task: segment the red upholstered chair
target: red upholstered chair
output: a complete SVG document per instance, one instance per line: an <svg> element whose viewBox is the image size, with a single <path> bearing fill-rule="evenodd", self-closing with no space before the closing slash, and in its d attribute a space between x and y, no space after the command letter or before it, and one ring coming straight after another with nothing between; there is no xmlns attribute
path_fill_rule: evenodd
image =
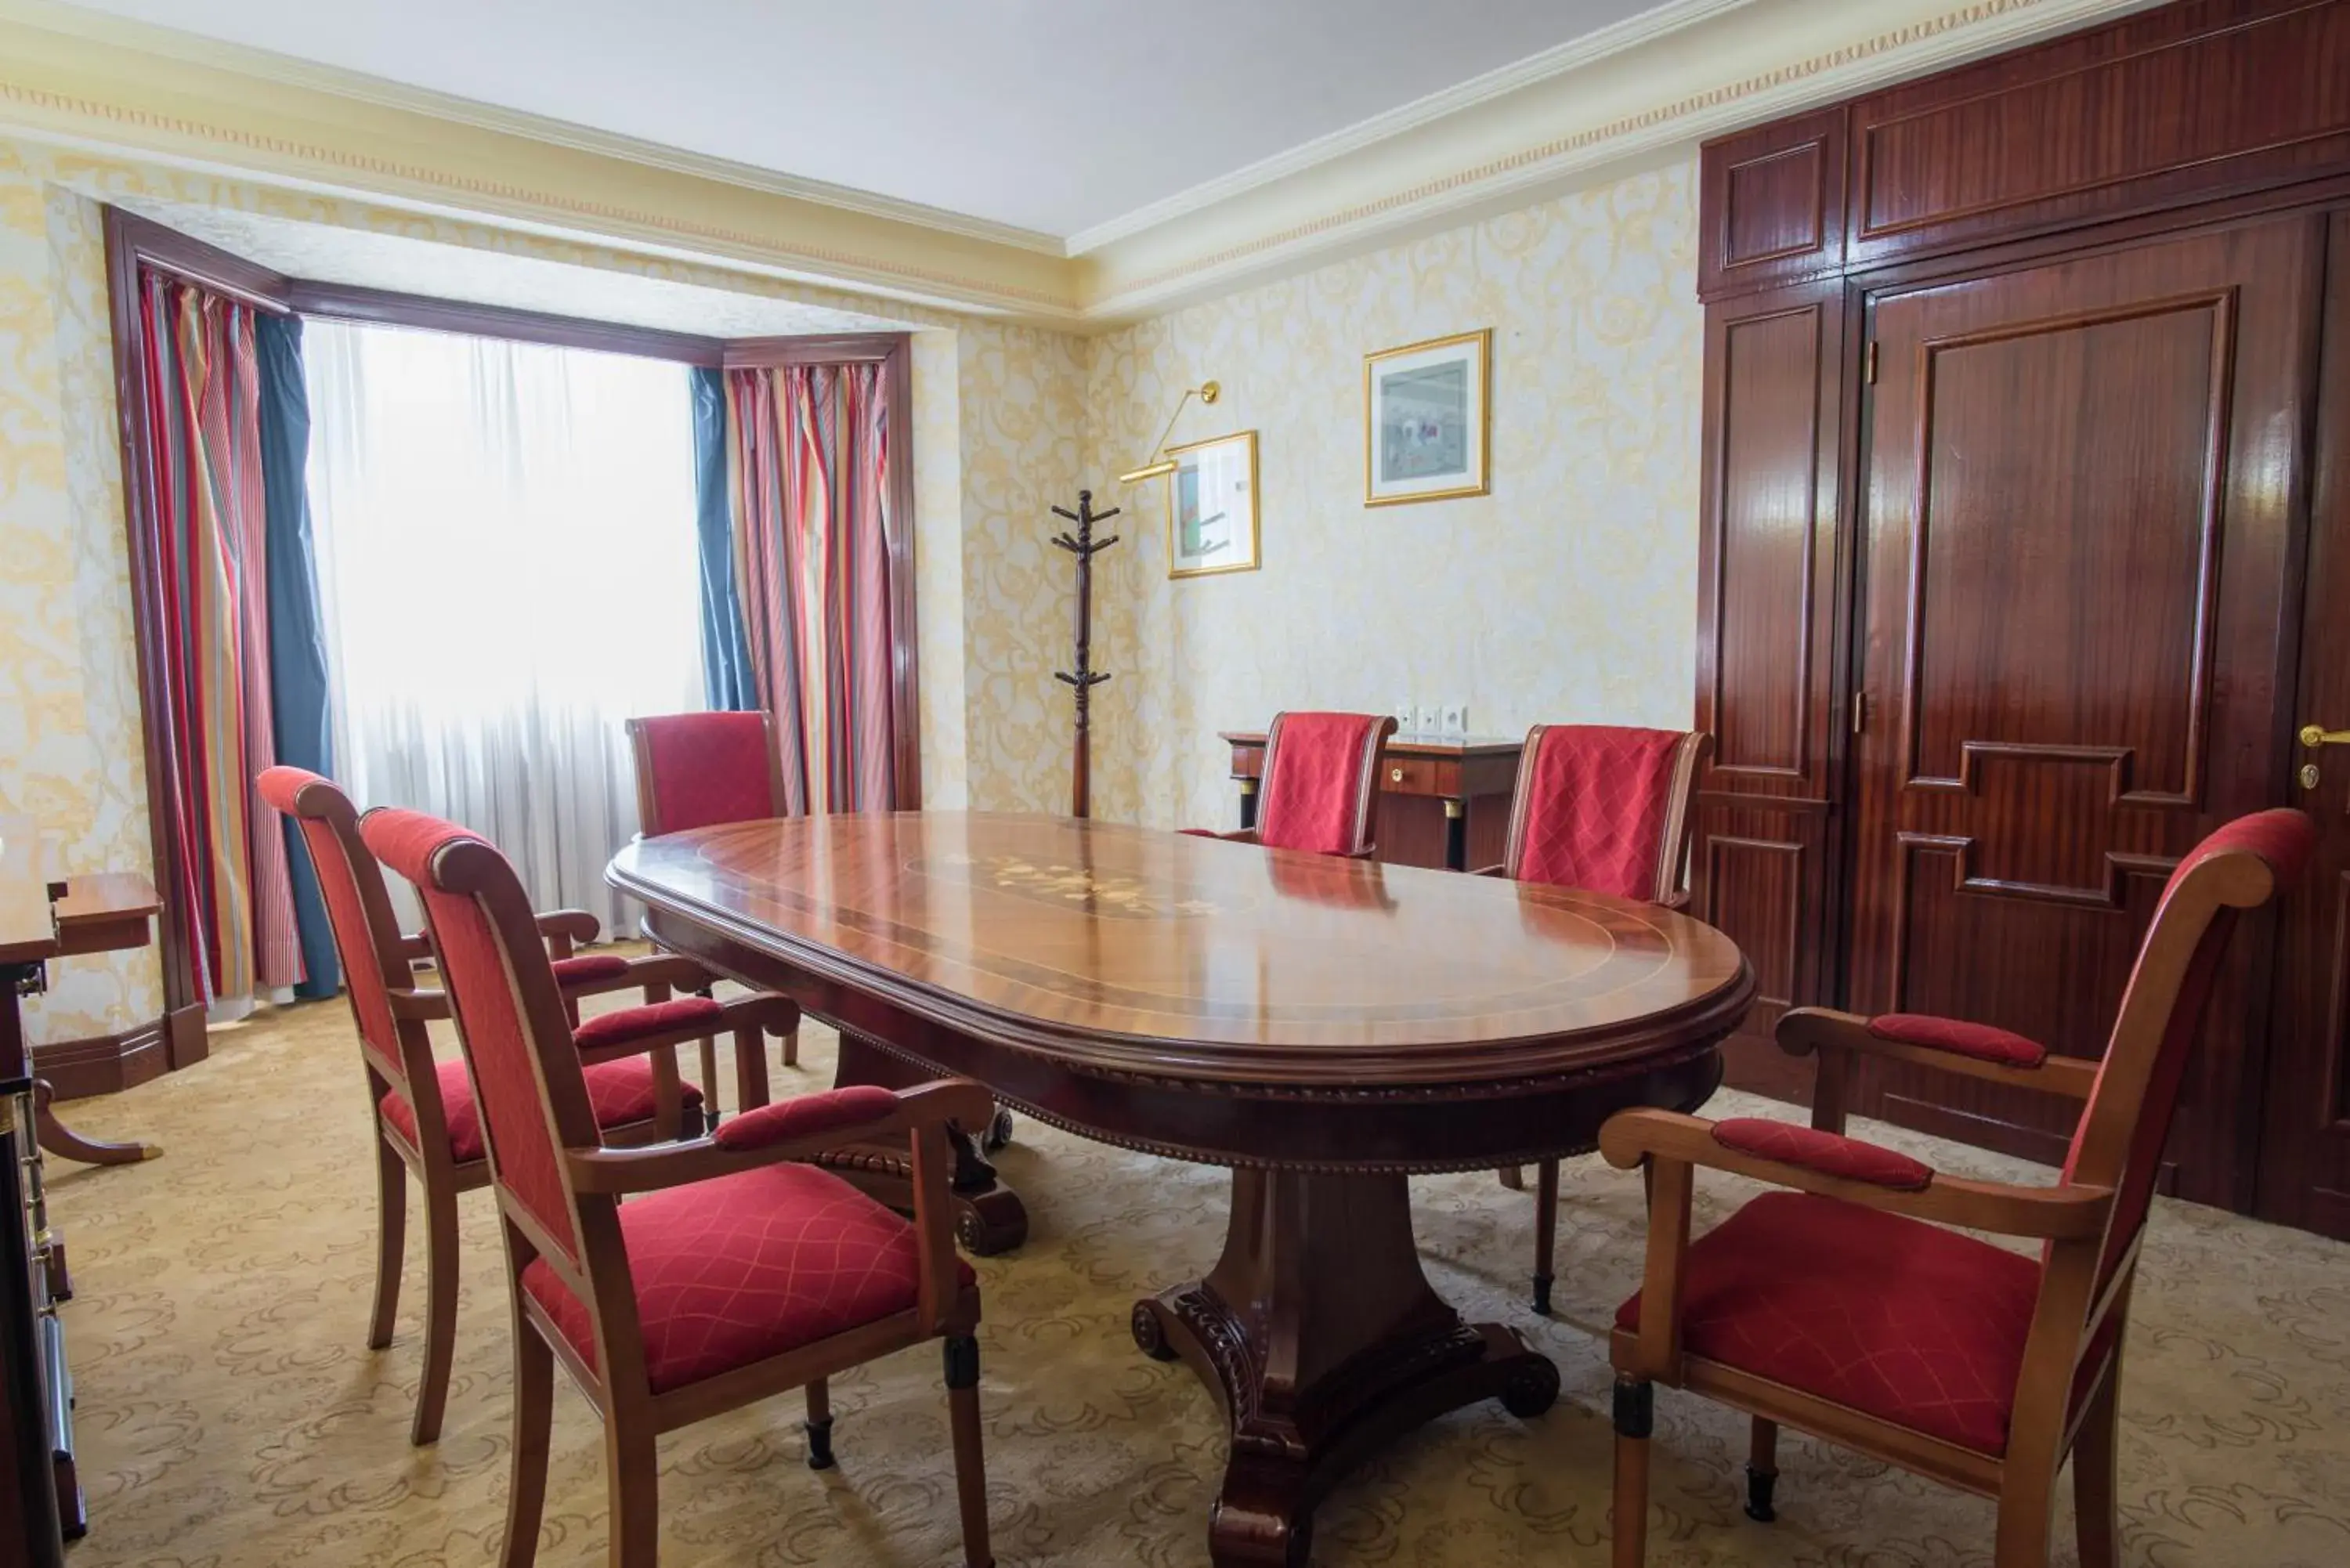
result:
<svg viewBox="0 0 2350 1568"><path fill-rule="evenodd" d="M810 1464L830 1464L827 1377L891 1351L941 1337L966 1563L989 1563L977 1386L978 1287L952 1241L948 1125L983 1117L991 1096L969 1081L935 1082L903 1093L863 1085L798 1097L743 1114L695 1142L639 1150L604 1147L551 968L536 940L521 884L497 851L460 827L420 814L385 810L361 825L368 847L419 888L481 1103L505 1241L515 1358L514 1456L502 1564L525 1568L535 1560L548 1462L553 1367L557 1361L602 1417L611 1509L609 1561L617 1568L651 1568L658 1559L657 1435L797 1386L806 1390ZM807 1159L846 1140L911 1139L916 1214L911 1223Z"/></svg>
<svg viewBox="0 0 2350 1568"><path fill-rule="evenodd" d="M1521 755L1503 860L1478 874L1582 888L1679 909L1689 898L1682 886L1692 820L1690 805L1698 773L1712 742L1707 733L1619 726L1537 725L1529 730ZM1553 1158L1538 1166L1534 1310L1548 1315L1554 1272L1559 1166ZM1505 1184L1522 1185L1516 1170L1503 1172Z"/></svg>
<svg viewBox="0 0 2350 1568"><path fill-rule="evenodd" d="M1391 717L1335 712L1285 712L1275 715L1267 732L1263 761L1259 811L1255 827L1229 833L1186 829L1194 836L1367 859L1375 857L1384 746L1398 727Z"/></svg>
<svg viewBox="0 0 2350 1568"><path fill-rule="evenodd" d="M2102 1063L2094 1065L2051 1055L2022 1037L1969 1025L1796 1010L1778 1025L1783 1048L1821 1057L1814 1128L1754 1119L1712 1122L1647 1109L1617 1114L1602 1131L1601 1150L1618 1168L1646 1164L1652 1190L1644 1289L1622 1305L1611 1344L1616 1383L1615 1564L1644 1563L1652 1383L1693 1388L1753 1417L1748 1512L1768 1521L1782 1423L1998 1501L1995 1568L2039 1568L2048 1562L2056 1475L2072 1453L2082 1568L2116 1568L2116 1419L2121 1347L2142 1230L2182 1079L2236 914L2269 901L2306 863L2315 831L2302 813L2278 809L2238 819L2209 836L2173 872L2144 940ZM1878 1055L2084 1101L2067 1160L2052 1188L1951 1179L1903 1154L1842 1135L1846 1075L1860 1055ZM1693 1171L1703 1165L1794 1189L1763 1194L1701 1238L1689 1238ZM1944 1226L2043 1241L2038 1256L2007 1251Z"/></svg>
<svg viewBox="0 0 2350 1568"><path fill-rule="evenodd" d="M770 714L761 711L696 712L628 719L626 725L634 756L641 833L650 836L740 821L758 820L789 815ZM797 1026L785 1034L783 1060L786 1067L797 1066ZM715 1041L704 1040L701 1046L705 1078L715 1078Z"/></svg>
<svg viewBox="0 0 2350 1568"><path fill-rule="evenodd" d="M415 985L413 963L432 956L424 937L400 933L379 864L363 846L353 805L331 781L301 769L273 766L256 780L265 801L296 821L317 872L356 1022L377 1135L380 1215L377 1282L368 1345L380 1350L390 1344L401 1280L408 1172L413 1172L424 1194L427 1266L425 1357L411 1437L421 1446L439 1436L453 1352L458 1282L457 1197L490 1182L484 1139L471 1085L461 1061L435 1062L425 1024L449 1015L445 992ZM677 1003L626 1010L590 1021L580 1032L599 1058L585 1080L605 1135L619 1143L677 1137L688 1116L700 1130L703 1091L679 1079L673 1053L681 1023L701 1026L721 1011L697 1001L681 1019ZM574 941L594 940L598 922L584 910L532 917L567 1011L588 995L692 983L702 971L685 960L570 954ZM771 1018L739 1015L731 1021L754 1031Z"/></svg>

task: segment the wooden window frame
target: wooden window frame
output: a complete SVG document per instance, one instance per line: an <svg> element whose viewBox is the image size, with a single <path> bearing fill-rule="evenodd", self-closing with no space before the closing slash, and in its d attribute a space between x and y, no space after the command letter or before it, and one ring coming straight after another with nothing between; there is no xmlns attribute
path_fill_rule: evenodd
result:
<svg viewBox="0 0 2350 1568"><path fill-rule="evenodd" d="M914 578L910 334L894 333L730 339L287 276L117 206L107 205L104 224L150 835L160 886L176 890L184 851L173 834L162 761L169 752L162 697L168 689L160 629L161 563L156 505L146 467L150 421L144 393L147 368L139 321L139 275L142 266L183 278L267 313L425 329L656 358L713 370L805 364L879 364L887 368L888 415L905 461L891 463L889 500L897 525L890 534L893 780L901 809L918 809L921 801L918 630ZM193 916L168 890L158 923L164 986L167 1060L175 1068L203 1058L203 1009L194 971Z"/></svg>

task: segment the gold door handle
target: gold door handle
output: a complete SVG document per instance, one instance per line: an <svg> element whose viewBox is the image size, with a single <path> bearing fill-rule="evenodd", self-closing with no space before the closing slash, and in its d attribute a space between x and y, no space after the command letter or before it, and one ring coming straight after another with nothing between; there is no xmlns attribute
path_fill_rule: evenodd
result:
<svg viewBox="0 0 2350 1568"><path fill-rule="evenodd" d="M2329 731L2314 723L2304 726L2299 732L2299 742L2307 749L2317 750L2328 745L2350 745L2350 730Z"/></svg>
<svg viewBox="0 0 2350 1568"><path fill-rule="evenodd" d="M1405 771L1399 767L1391 769L1389 776L1391 782L1399 784L1405 781Z"/></svg>

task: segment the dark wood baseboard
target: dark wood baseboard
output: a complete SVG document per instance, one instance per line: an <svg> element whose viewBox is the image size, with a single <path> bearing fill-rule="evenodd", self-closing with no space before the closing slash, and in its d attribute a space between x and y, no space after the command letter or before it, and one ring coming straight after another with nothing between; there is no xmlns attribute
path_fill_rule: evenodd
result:
<svg viewBox="0 0 2350 1568"><path fill-rule="evenodd" d="M181 1064L170 1059L165 1020L160 1019L121 1033L36 1045L31 1048L32 1073L50 1083L59 1101L119 1092L155 1079ZM196 1009L197 1033L202 1035L202 1012Z"/></svg>
<svg viewBox="0 0 2350 1568"><path fill-rule="evenodd" d="M191 1003L167 1013L162 1020L165 1053L169 1071L179 1071L206 1059L209 1054L204 1009L202 1003Z"/></svg>

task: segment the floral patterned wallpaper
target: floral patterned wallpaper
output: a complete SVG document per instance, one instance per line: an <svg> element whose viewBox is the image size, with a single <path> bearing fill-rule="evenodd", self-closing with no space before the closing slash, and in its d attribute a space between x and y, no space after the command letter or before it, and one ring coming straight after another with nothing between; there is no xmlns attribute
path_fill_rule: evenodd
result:
<svg viewBox="0 0 2350 1568"><path fill-rule="evenodd" d="M1260 726L1280 707L1390 711L1398 701L1466 701L1472 731L1513 735L1538 720L1685 725L1692 704L1702 315L1695 297L1695 159L1133 325L1088 345L1089 473L1109 476L1139 462L1186 386L1221 379L1222 401L1185 410L1176 441L1256 429L1260 444L1261 571L1169 581L1165 481L1123 492L1125 543L1104 557L1099 663L1116 673L1098 697L1097 811L1156 826L1233 826L1237 798L1215 731ZM1485 326L1493 328L1492 489L1487 497L1377 508L1363 506L1363 355Z"/></svg>
<svg viewBox="0 0 2350 1568"><path fill-rule="evenodd" d="M1051 676L1068 659L1073 577L1049 511L1087 486L1126 511L1097 581L1097 662L1115 677L1097 696L1096 814L1161 825L1226 823L1234 808L1214 730L1260 723L1279 705L1388 709L1398 700L1468 701L1473 729L1509 733L1538 719L1686 720L1691 676L1700 318L1693 296L1694 166L1678 164L1088 338L448 218L0 140L0 810L31 811L57 845L58 870L149 867L99 201L184 204L386 234L891 318L914 331L917 586L926 801L944 808L1065 810L1070 700ZM1367 351L1480 326L1496 328L1493 495L1367 511L1361 505L1361 358ZM1212 375L1225 385L1222 405L1187 412L1178 440L1253 427L1261 432L1263 570L1175 583L1166 579L1165 485L1119 492L1112 477L1143 452L1183 387ZM152 952L61 963L31 1015L36 1041L136 1027L161 1009Z"/></svg>
<svg viewBox="0 0 2350 1568"><path fill-rule="evenodd" d="M1074 496L1083 422L1085 344L1074 337L800 286L767 277L211 175L127 163L0 137L0 810L32 814L51 846L50 872L151 867L122 504L100 201L211 208L370 231L865 314L879 311L914 333L917 590L926 797L939 806L1043 807L1061 796L1066 740L1053 722L1050 672L1068 623L1068 585L1045 559L1046 505ZM27 1010L33 1040L50 1043L140 1026L161 1012L161 972L152 950L51 965L51 992Z"/></svg>

